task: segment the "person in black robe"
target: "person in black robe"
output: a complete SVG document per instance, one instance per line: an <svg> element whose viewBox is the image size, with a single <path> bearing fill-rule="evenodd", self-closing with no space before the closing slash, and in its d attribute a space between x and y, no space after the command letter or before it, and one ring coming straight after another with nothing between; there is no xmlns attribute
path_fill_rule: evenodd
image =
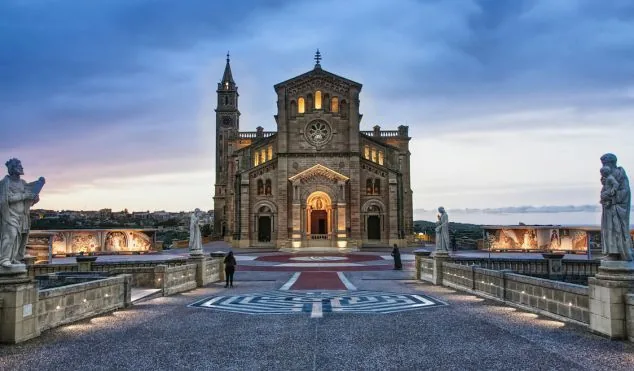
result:
<svg viewBox="0 0 634 371"><path fill-rule="evenodd" d="M402 265L400 252L396 244L394 244L394 247L392 252L391 255L394 259L394 270L402 270Z"/></svg>
<svg viewBox="0 0 634 371"><path fill-rule="evenodd" d="M226 281L225 288L229 287L233 287L233 280L236 264L237 266L236 260L234 256L232 251L230 251L224 260L225 270L225 275Z"/></svg>

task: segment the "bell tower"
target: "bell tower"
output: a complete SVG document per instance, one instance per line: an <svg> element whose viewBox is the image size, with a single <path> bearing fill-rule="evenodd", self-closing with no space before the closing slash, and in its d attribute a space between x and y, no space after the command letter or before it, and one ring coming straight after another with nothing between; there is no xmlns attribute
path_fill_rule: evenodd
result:
<svg viewBox="0 0 634 371"><path fill-rule="evenodd" d="M227 235L230 223L227 214L229 190L229 159L233 150L231 145L231 141L236 138L239 130L239 119L240 113L238 109L238 89L232 76L230 64L230 56L227 52L226 64L222 79L217 88L216 125L216 142L215 165L216 169L214 201L214 234L221 236Z"/></svg>

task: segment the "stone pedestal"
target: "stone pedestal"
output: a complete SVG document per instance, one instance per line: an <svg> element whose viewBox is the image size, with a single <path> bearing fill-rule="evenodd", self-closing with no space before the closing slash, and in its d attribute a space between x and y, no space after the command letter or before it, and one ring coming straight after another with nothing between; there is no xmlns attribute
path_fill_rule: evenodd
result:
<svg viewBox="0 0 634 371"><path fill-rule="evenodd" d="M590 320L590 329L594 332L601 334L613 339L622 339L627 338L626 321L626 294L634 289L634 263L622 261L602 261L596 276L589 279L589 298Z"/></svg>
<svg viewBox="0 0 634 371"><path fill-rule="evenodd" d="M194 252L190 253L190 257L189 260L196 265L196 279L197 287L203 287L204 285L204 266L205 258L201 250L199 255Z"/></svg>
<svg viewBox="0 0 634 371"><path fill-rule="evenodd" d="M78 271L83 272L90 272L92 269L92 263L96 261L98 257L96 256L78 256L77 255L76 260L78 264Z"/></svg>
<svg viewBox="0 0 634 371"><path fill-rule="evenodd" d="M0 274L0 342L14 344L39 336L39 328L37 320L37 302L38 298L37 287L34 281L29 278L23 268L21 269L15 269L14 272L7 272L11 269L4 269Z"/></svg>
<svg viewBox="0 0 634 371"><path fill-rule="evenodd" d="M436 251L431 255L434 260L432 283L436 285L442 285L443 279L443 266L442 268L443 262L448 261L450 257L448 252L444 251Z"/></svg>

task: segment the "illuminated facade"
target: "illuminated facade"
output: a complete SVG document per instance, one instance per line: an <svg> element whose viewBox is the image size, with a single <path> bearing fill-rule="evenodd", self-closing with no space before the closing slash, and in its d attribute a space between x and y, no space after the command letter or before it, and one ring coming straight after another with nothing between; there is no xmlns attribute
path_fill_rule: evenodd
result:
<svg viewBox="0 0 634 371"><path fill-rule="evenodd" d="M259 126L255 132L241 132L239 128L238 89L233 78L228 57L222 81L218 84L216 118L216 176L214 200L215 232L237 247L267 246L286 247L358 247L362 245L390 246L394 244L404 245L412 233L413 219L408 126L399 126L397 130L382 130L376 125L372 131L359 131L361 119L359 95L362 85L323 70L318 53L313 70L273 86L277 95L276 131L266 132Z"/></svg>

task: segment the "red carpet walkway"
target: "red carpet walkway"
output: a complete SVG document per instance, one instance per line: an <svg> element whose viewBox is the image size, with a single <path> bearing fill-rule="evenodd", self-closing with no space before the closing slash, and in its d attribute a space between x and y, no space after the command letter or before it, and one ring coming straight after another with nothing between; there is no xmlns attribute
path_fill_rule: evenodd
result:
<svg viewBox="0 0 634 371"><path fill-rule="evenodd" d="M295 282L290 286L290 290L344 290L348 289L339 276L337 272L301 272Z"/></svg>

